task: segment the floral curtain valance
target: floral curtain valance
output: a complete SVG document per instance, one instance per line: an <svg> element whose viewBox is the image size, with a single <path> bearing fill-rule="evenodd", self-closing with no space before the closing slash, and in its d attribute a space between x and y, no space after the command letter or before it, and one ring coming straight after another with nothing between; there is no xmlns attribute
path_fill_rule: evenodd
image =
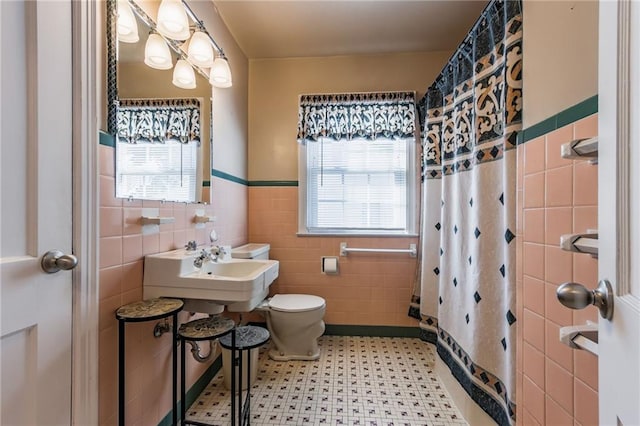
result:
<svg viewBox="0 0 640 426"><path fill-rule="evenodd" d="M316 141L323 137L339 140L350 140L356 138L374 139L378 137L395 138L404 138L414 136L415 128L415 94L411 92L393 92L387 93L304 95L300 96L297 138L299 142Z"/></svg>
<svg viewBox="0 0 640 426"><path fill-rule="evenodd" d="M175 140L183 143L194 142L200 142L200 101L196 99L120 99L117 109L117 137L122 141L130 143L164 143L170 140Z"/></svg>

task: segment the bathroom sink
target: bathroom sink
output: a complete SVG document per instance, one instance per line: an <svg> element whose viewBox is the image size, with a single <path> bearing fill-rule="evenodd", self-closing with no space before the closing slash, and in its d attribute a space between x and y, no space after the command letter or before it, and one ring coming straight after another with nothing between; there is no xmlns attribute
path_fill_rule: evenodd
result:
<svg viewBox="0 0 640 426"><path fill-rule="evenodd" d="M205 261L200 269L193 265L201 250L191 251L181 249L173 251L145 256L143 287L145 299L157 297L171 297L185 299L185 310L191 310L189 306L195 306L194 312L219 313L221 306L226 306L230 312L247 312L252 310L267 296L269 286L279 275L279 262L275 260L235 259L223 261Z"/></svg>
<svg viewBox="0 0 640 426"><path fill-rule="evenodd" d="M202 268L198 271L200 275L222 276L237 279L241 279L256 272L260 269L264 267L264 263L260 261L235 260L233 260L221 263L215 262L211 262L204 264Z"/></svg>

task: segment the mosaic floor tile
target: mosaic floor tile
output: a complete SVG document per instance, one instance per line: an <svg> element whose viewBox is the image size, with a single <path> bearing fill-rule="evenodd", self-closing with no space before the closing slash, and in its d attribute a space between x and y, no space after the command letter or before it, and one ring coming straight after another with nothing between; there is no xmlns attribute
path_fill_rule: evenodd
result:
<svg viewBox="0 0 640 426"><path fill-rule="evenodd" d="M251 390L251 425L365 425L370 426L467 425L434 372L435 354L433 346L418 339L410 338L355 337L345 336L323 336L319 339L320 357L318 361L274 361L269 359L265 348L261 348L258 376ZM216 426L230 425L230 392L224 386L221 370L187 411L187 419Z"/></svg>

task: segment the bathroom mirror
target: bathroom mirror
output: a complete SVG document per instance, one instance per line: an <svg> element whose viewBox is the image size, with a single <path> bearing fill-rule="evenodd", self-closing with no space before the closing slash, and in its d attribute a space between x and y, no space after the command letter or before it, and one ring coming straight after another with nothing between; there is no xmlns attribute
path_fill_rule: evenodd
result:
<svg viewBox="0 0 640 426"><path fill-rule="evenodd" d="M152 30L136 13L134 17L137 26L138 40L134 43L119 39L117 28L118 0L108 0L107 40L108 96L108 131L116 138L116 196L120 198L193 202L209 201L209 195L203 192L208 189L211 149L211 106L212 88L208 80L199 72L195 72L195 89L180 88L173 84L173 65L168 69L156 69L145 64L145 45ZM183 111L168 113L161 112L154 115L163 116L167 127L167 120L175 121L180 117L190 120L199 120L197 127L192 123L182 123L181 127L188 127L191 134L196 127L199 132L194 140L186 141L184 137L166 137L164 141L157 138L137 137L122 138L123 133L132 134L136 132L147 134L152 130L156 135L166 132L159 129L157 123L164 121L148 118L155 114L148 111L146 124L139 118L127 113L127 126L136 128L122 132L122 109L133 106L142 109L167 105L180 108L186 101L190 110L198 107L198 114ZM157 15L160 0L136 0L135 5L154 20ZM171 64L175 65L178 58L176 53L171 50ZM175 136L175 131L165 134ZM120 106L120 118L117 112Z"/></svg>

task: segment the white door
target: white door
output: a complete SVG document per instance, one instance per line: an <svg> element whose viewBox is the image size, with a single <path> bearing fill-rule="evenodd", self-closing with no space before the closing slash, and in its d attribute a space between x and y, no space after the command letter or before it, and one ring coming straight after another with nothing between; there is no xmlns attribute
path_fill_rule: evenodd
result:
<svg viewBox="0 0 640 426"><path fill-rule="evenodd" d="M69 425L71 421L71 403L72 273L68 271L47 274L41 268L41 257L49 250L58 249L65 253L72 252L72 108L71 1L4 1L0 3L1 80L0 105L1 210L0 283L0 347L1 405L0 424L5 425Z"/></svg>
<svg viewBox="0 0 640 426"><path fill-rule="evenodd" d="M599 408L601 425L640 425L640 131L640 27L640 2L636 0L600 0L599 53L599 271L599 278L609 280L613 286L614 300L614 312L611 320L599 319Z"/></svg>

